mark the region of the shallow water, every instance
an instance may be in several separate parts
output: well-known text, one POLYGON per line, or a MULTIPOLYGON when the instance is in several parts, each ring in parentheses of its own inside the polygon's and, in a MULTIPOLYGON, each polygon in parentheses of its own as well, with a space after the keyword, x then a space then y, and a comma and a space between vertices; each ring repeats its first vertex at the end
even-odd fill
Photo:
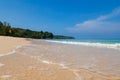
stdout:
POLYGON ((78 39, 68 40, 63 39, 61 40, 45 40, 48 42, 60 43, 65 44, 80 45, 85 46, 98 47, 110 48, 120 50, 120 40, 93 40, 95 39, 91 40, 82 40, 78 39))
POLYGON ((49 42, 37 40, 33 40, 31 46, 21 47, 23 48, 19 49, 22 54, 27 55, 34 57, 35 57, 40 61, 46 64, 57 64, 62 67, 64 68, 68 68, 72 70, 78 70, 79 72, 79 69, 86 69, 91 71, 95 71, 95 72, 107 75, 119 76, 120 78, 120 50, 118 50, 106 48, 93 47, 77 45, 68 44, 64 44, 49 42))

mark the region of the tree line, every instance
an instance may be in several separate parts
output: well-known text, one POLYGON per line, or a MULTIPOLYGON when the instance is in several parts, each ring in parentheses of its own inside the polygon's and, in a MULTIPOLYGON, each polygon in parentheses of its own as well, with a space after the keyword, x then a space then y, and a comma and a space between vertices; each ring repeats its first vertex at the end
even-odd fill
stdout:
POLYGON ((6 22, 1 22, 0 20, 0 35, 5 36, 21 37, 26 38, 42 39, 74 39, 74 37, 68 36, 58 35, 54 35, 53 33, 45 31, 46 32, 42 31, 34 31, 29 29, 17 28, 11 27, 11 25, 10 24, 6 22))
POLYGON ((52 39, 54 37, 53 33, 49 32, 45 31, 47 32, 39 31, 33 31, 28 29, 16 28, 11 27, 11 25, 10 24, 6 22, 1 22, 0 20, 0 35, 7 36, 20 37, 28 38, 41 39, 52 39))

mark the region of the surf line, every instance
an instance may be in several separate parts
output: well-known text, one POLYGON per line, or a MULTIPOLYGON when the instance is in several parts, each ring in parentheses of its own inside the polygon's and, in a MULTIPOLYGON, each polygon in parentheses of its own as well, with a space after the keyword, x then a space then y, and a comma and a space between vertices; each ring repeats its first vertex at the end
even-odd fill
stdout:
MULTIPOLYGON (((7 53, 0 54, 0 57, 7 56, 15 53, 17 49, 21 48, 23 46, 18 45, 20 46, 18 46, 14 49, 11 51, 7 53)), ((0 67, 4 66, 5 64, 0 63, 0 67)))
POLYGON ((7 53, 4 53, 0 54, 0 58, 1 57, 13 54, 17 51, 16 50, 22 47, 20 44, 19 46, 18 46, 14 49, 11 51, 7 53))
POLYGON ((82 77, 77 73, 79 70, 68 68, 70 67, 65 66, 65 64, 52 62, 47 60, 40 59, 40 57, 36 56, 27 55, 26 53, 23 54, 22 52, 22 55, 25 55, 31 58, 35 59, 40 62, 46 64, 50 65, 48 64, 57 65, 63 68, 64 69, 66 69, 72 72, 74 72, 72 73, 76 76, 75 80, 84 80, 83 77, 82 77))
POLYGON ((63 68, 64 69, 66 69, 74 73, 72 74, 75 74, 76 78, 76 80, 85 80, 81 77, 80 76, 77 72, 79 70, 72 69, 66 66, 65 65, 65 64, 60 63, 56 63, 45 60, 43 60, 39 59, 39 61, 43 62, 41 63, 50 64, 57 65, 63 68))
MULTIPOLYGON (((64 69, 66 69, 72 72, 74 72, 72 73, 76 76, 75 80, 84 80, 84 77, 80 76, 78 72, 81 70, 79 70, 70 68, 70 67, 65 66, 65 64, 58 63, 50 62, 52 61, 37 59, 41 62, 44 63, 50 65, 48 64, 57 65, 63 68, 64 69)), ((106 79, 110 79, 106 77, 108 76, 103 74, 104 73, 95 72, 95 74, 99 74, 105 78, 106 79)), ((86 70, 92 73, 94 73, 94 71, 87 69, 83 68, 79 68, 85 70, 86 70)), ((118 79, 120 78, 115 78, 118 79)), ((91 74, 91 76, 92 76, 92 75, 91 74)))
POLYGON ((64 64, 60 63, 57 63, 50 61, 42 59, 40 58, 43 56, 37 57, 39 56, 27 55, 25 52, 21 54, 24 55, 25 55, 33 59, 38 60, 36 61, 46 64, 50 65, 48 64, 55 65, 62 67, 62 68, 70 71, 73 72, 73 73, 75 76, 76 77, 75 80, 84 80, 83 76, 82 78, 77 72, 80 70, 72 69, 68 67, 64 64))

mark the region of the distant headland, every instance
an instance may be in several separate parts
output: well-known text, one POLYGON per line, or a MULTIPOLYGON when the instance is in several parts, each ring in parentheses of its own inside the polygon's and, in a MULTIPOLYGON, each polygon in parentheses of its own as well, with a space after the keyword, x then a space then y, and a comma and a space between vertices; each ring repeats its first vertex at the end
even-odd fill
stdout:
POLYGON ((0 20, 0 35, 5 36, 19 37, 27 38, 40 39, 74 39, 74 37, 68 36, 59 35, 55 35, 51 32, 45 31, 35 31, 28 29, 18 28, 12 27, 9 23, 5 22, 1 22, 0 20))

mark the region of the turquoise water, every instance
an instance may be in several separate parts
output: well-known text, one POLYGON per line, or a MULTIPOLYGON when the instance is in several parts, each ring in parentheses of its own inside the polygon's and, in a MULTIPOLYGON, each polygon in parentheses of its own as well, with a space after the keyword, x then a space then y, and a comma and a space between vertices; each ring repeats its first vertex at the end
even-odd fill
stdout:
POLYGON ((88 46, 101 47, 112 48, 116 49, 120 49, 120 39, 55 39, 51 40, 48 40, 46 41, 58 43, 67 44, 80 45, 88 46))
POLYGON ((120 50, 115 50, 119 44, 118 41, 114 40, 107 41, 107 43, 106 44, 106 40, 71 40, 73 39, 69 40, 64 39, 66 40, 33 40, 32 44, 30 46, 26 46, 21 48, 20 53, 25 53, 27 55, 32 56, 36 56, 34 57, 38 59, 37 60, 43 63, 48 64, 56 65, 56 64, 66 69, 66 68, 74 71, 75 70, 80 71, 78 70, 83 69, 97 72, 98 73, 106 74, 107 75, 111 75, 120 76, 120 54, 120 50), (115 49, 96 48, 94 48, 94 47, 100 47, 115 48, 115 49), (86 47, 87 46, 95 46, 93 47, 86 47), (80 46, 83 45, 85 46, 80 46))
POLYGON ((111 44, 120 43, 120 39, 53 39, 56 41, 66 41, 79 42, 84 42, 97 43, 106 43, 111 44))

